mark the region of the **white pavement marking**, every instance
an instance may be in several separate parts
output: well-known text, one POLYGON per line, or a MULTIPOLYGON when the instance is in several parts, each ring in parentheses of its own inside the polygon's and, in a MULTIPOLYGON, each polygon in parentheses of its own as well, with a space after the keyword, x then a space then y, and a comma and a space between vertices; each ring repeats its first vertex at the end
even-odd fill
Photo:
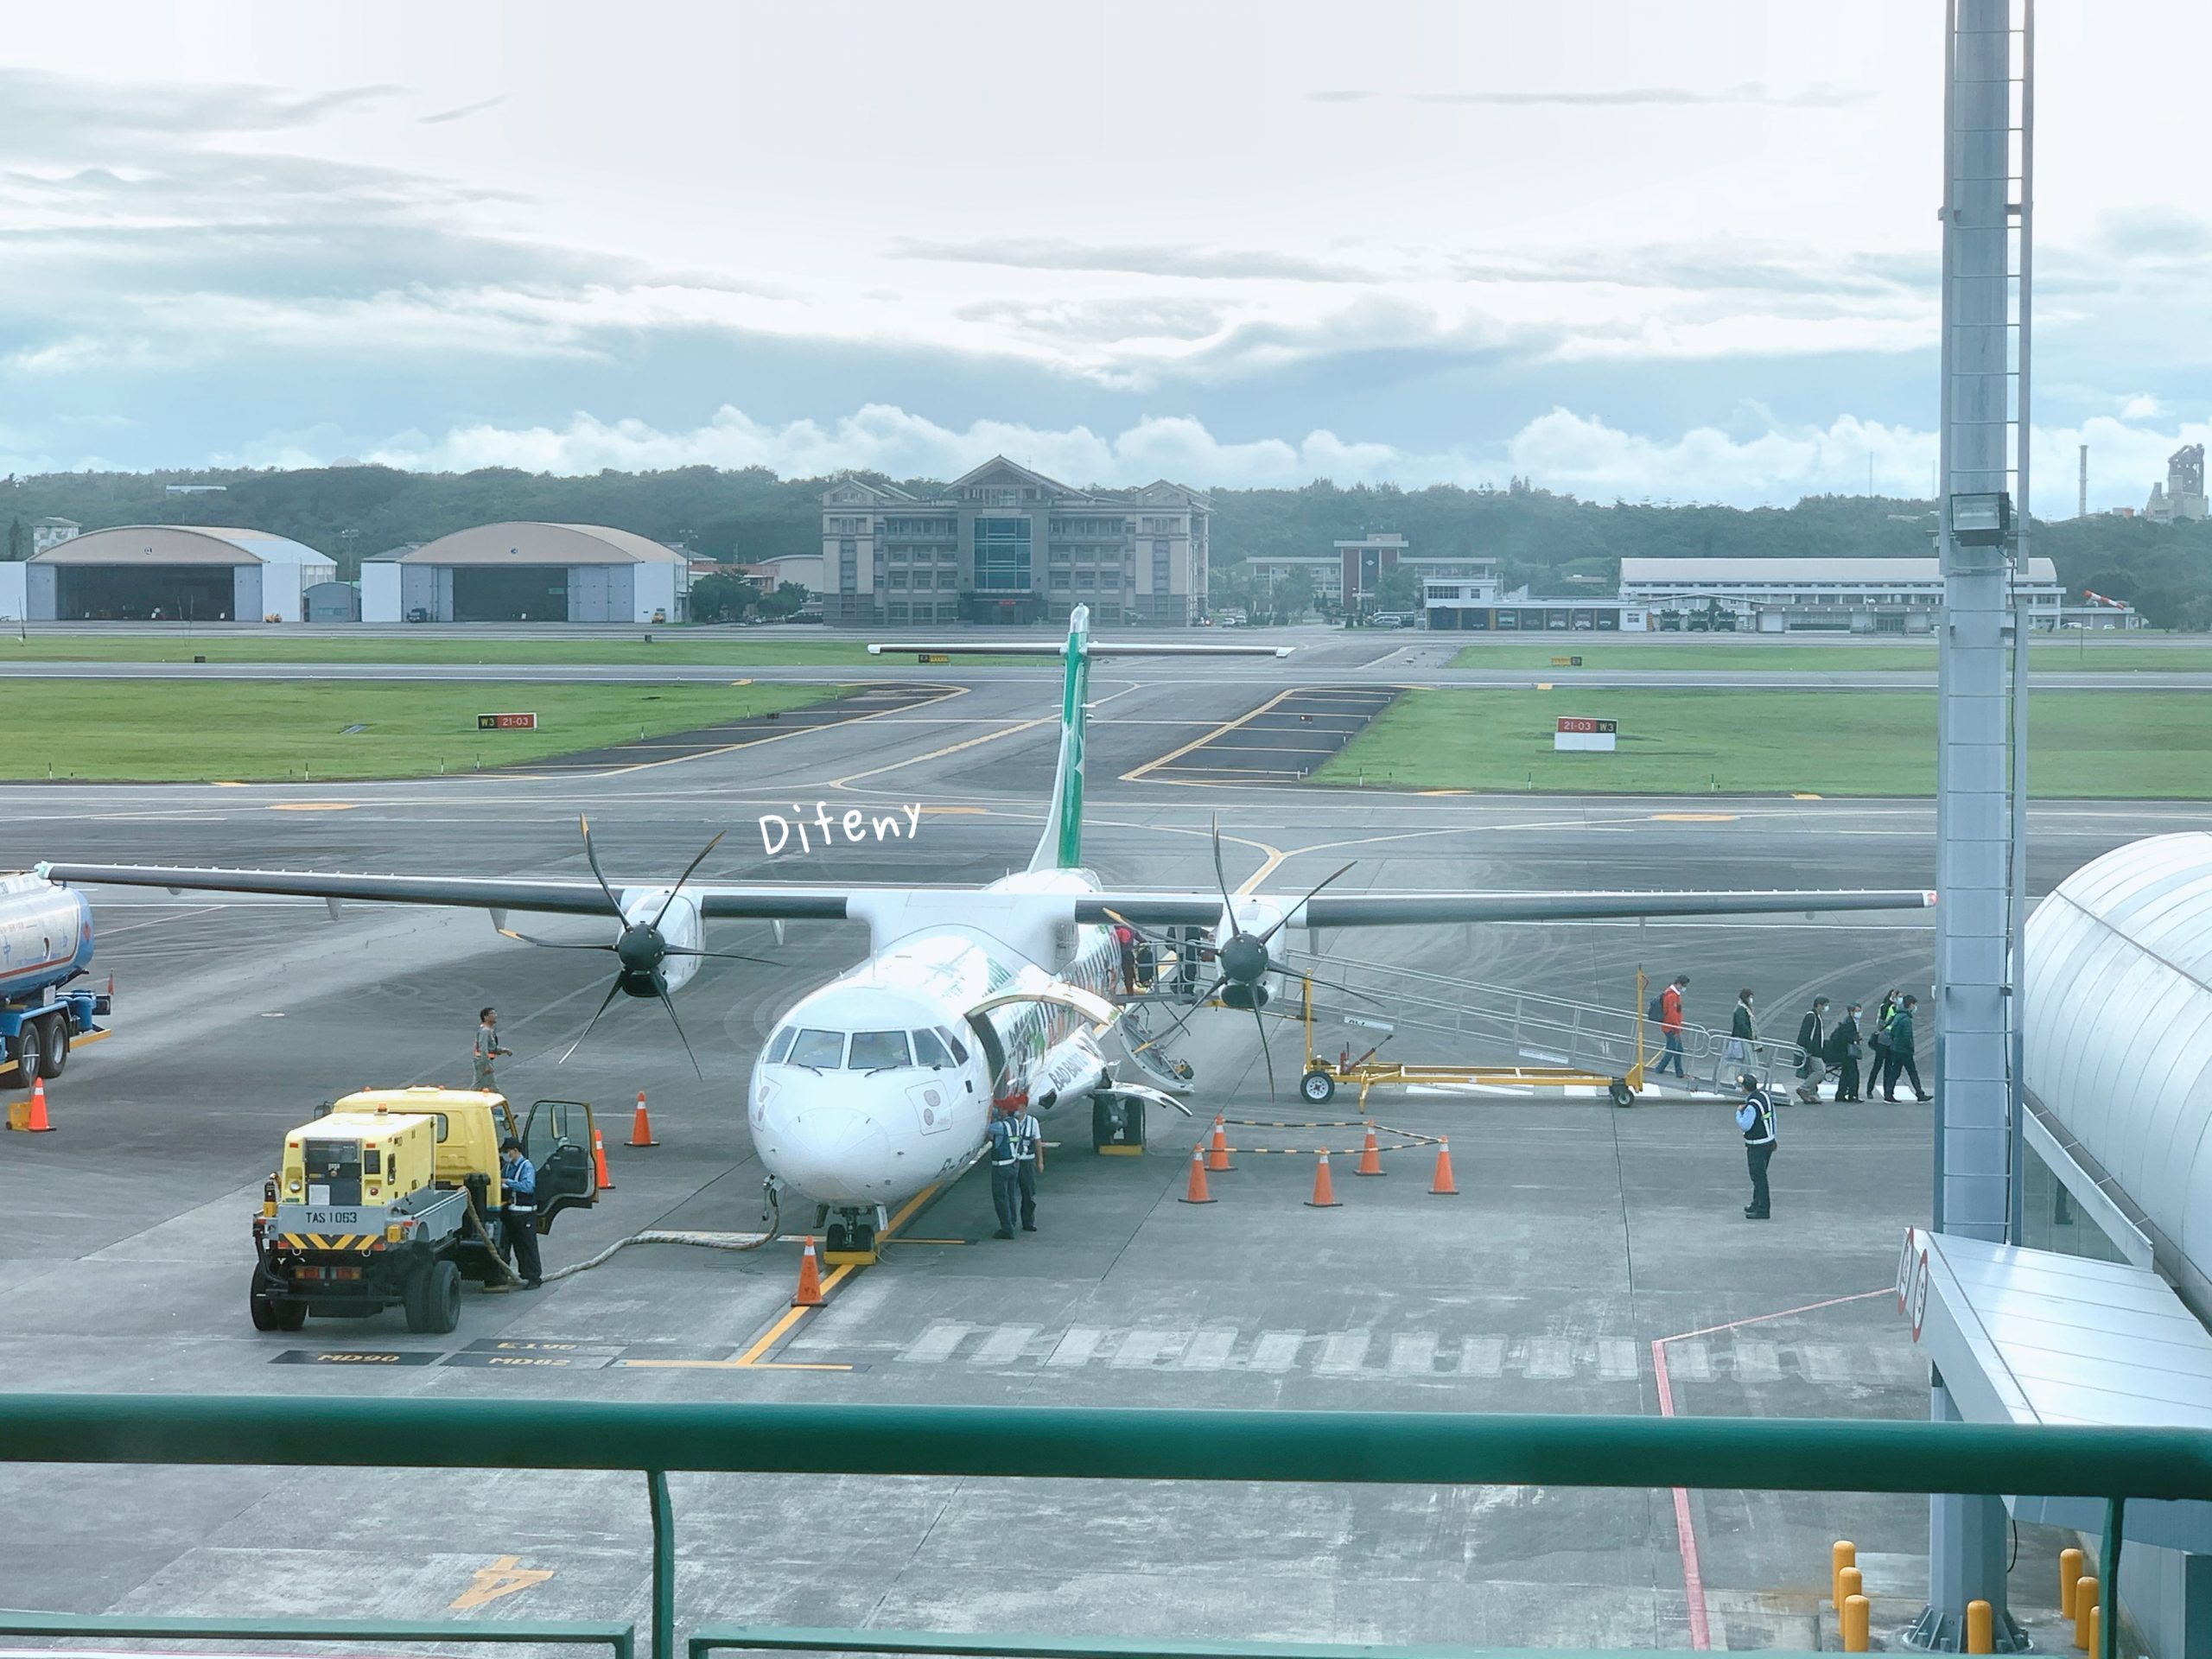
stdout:
POLYGON ((1637 1344, 1629 1339, 1600 1339, 1598 1344, 1598 1360, 1599 1376, 1611 1380, 1632 1380, 1641 1376, 1637 1344))
POLYGON ((1713 1374, 1711 1351, 1707 1343, 1700 1339, 1672 1342, 1667 1344, 1668 1366, 1671 1376, 1681 1380, 1710 1381, 1713 1374))
POLYGON ((1493 1337, 1470 1337, 1462 1341, 1458 1370, 1461 1375, 1495 1378, 1501 1375, 1507 1344, 1504 1338, 1493 1337))
POLYGON ((1049 1366, 1065 1367, 1084 1365, 1094 1357, 1108 1333, 1104 1329, 1076 1326, 1069 1328, 1046 1362, 1049 1366))
POLYGON ((1782 1375, 1779 1344, 1772 1342, 1737 1338, 1733 1344, 1734 1373, 1736 1379, 1742 1382, 1766 1382, 1778 1381, 1782 1375))
POLYGON ((1179 1349, 1187 1338, 1179 1332, 1140 1327, 1131 1332, 1120 1344, 1110 1362, 1116 1368, 1129 1368, 1152 1365, 1164 1355, 1179 1349))
POLYGON ((902 1360, 916 1363, 941 1363, 949 1358, 968 1333, 970 1327, 963 1324, 939 1321, 931 1325, 921 1336, 902 1351, 899 1357, 902 1360))
POLYGON ((1439 1344, 1439 1338, 1433 1334, 1416 1333, 1394 1336, 1390 1343, 1387 1369, 1393 1375, 1427 1376, 1434 1372, 1439 1344))
POLYGON ((1193 1338, 1180 1361, 1181 1367, 1196 1370, 1220 1370, 1227 1363, 1239 1333, 1233 1328, 1203 1330, 1193 1338))
POLYGON ((1852 1383, 1859 1380, 1853 1365, 1849 1349, 1842 1344, 1799 1344, 1797 1349, 1802 1372, 1812 1382, 1830 1386, 1852 1383))
POLYGON ((1262 1335, 1255 1345, 1249 1363, 1249 1369, 1259 1371, 1275 1372, 1287 1371, 1294 1367, 1306 1334, 1301 1331, 1268 1331, 1262 1335))
POLYGON ((995 1328, 969 1358, 969 1363, 979 1365, 1002 1365, 1020 1359, 1029 1342, 1038 1334, 1039 1327, 1033 1325, 1002 1325, 995 1328))
POLYGON ((1345 1375, 1357 1371, 1363 1364, 1371 1341, 1371 1332, 1363 1330, 1332 1332, 1325 1338, 1322 1352, 1313 1367, 1317 1375, 1345 1375))
POLYGON ((1563 1338, 1532 1338, 1528 1341, 1524 1374, 1530 1378, 1561 1379, 1573 1376, 1573 1344, 1563 1338))

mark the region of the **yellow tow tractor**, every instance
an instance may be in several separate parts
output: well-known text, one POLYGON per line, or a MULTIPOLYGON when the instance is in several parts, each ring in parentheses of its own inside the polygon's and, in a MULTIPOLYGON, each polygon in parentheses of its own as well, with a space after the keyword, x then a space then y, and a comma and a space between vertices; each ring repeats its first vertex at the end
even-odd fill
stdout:
POLYGON ((509 1102, 498 1093, 430 1087, 354 1093, 333 1103, 285 1135, 280 1172, 269 1179, 252 1229, 257 1257, 249 1294, 251 1319, 257 1331, 297 1331, 308 1317, 365 1318, 394 1306, 404 1307, 410 1331, 445 1334, 458 1325, 463 1279, 486 1285, 508 1282, 499 1146, 511 1135, 520 1139, 537 1171, 536 1229, 542 1235, 563 1209, 592 1206, 597 1199, 591 1109, 587 1103, 547 1100, 534 1103, 519 1130, 509 1102))

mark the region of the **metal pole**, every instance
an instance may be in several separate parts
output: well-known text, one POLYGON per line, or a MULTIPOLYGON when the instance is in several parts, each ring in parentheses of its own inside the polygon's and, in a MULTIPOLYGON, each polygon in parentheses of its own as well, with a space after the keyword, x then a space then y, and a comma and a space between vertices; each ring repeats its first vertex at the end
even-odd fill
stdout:
POLYGON ((658 1470, 645 1471, 651 1510, 652 1541, 651 1659, 672 1659, 675 1621, 675 1542, 671 1505, 665 1471, 658 1470))
POLYGON ((2016 1246, 2024 1244, 2024 1212, 2025 1172, 2024 1118, 2026 1111, 2024 1077, 2024 931, 2027 915, 2028 721, 2030 601, 2022 592, 2015 606, 2011 720, 2012 766, 2009 932, 2010 995, 2008 999, 2010 1126, 2007 1241, 2016 1246))

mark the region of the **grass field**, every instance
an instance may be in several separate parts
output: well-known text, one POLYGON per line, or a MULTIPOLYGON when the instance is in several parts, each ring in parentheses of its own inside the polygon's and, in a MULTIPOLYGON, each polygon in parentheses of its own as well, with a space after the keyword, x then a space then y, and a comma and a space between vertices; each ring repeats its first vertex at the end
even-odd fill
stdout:
MULTIPOLYGON (((1319 783, 1506 791, 1928 796, 1935 791, 1935 695, 1928 690, 1646 690, 1547 693, 1466 689, 1409 690, 1313 775, 1319 783), (1620 721, 1619 750, 1613 754, 1553 752, 1555 715, 1609 716, 1620 721)), ((2117 690, 2031 695, 2030 783, 2036 798, 2212 799, 2212 693, 2117 690)))
MULTIPOLYGON (((0 632, 0 661, 190 662, 198 655, 213 663, 302 664, 329 664, 601 665, 644 668, 662 665, 778 666, 820 664, 863 671, 914 666, 912 655, 869 657, 863 641, 795 637, 790 630, 696 637, 660 632, 650 645, 638 638, 585 639, 551 635, 541 640, 285 635, 273 628, 267 634, 229 633, 213 636, 33 633, 27 639, 0 632)), ((1017 662, 1023 658, 963 658, 962 663, 1017 662)))
MULTIPOLYGON (((1857 645, 1668 641, 1640 645, 1585 644, 1590 634, 1554 636, 1554 643, 1486 643, 1462 648, 1452 659, 1452 667, 1477 670, 1547 669, 1556 657, 1580 655, 1585 670, 1650 670, 1829 672, 1936 671, 1936 642, 1857 645)), ((2118 637, 2098 639, 2077 634, 2031 641, 2030 671, 2069 670, 2100 671, 2212 671, 2212 637, 2168 637, 2150 643, 2118 637)))
POLYGON ((54 733, 52 742, 0 745, 0 778, 133 781, 333 781, 461 772, 570 753, 809 704, 838 694, 836 687, 749 685, 690 687, 285 683, 164 684, 27 681, 10 684, 4 694, 14 731, 54 733), (541 722, 535 731, 477 732, 479 712, 534 710, 541 722))

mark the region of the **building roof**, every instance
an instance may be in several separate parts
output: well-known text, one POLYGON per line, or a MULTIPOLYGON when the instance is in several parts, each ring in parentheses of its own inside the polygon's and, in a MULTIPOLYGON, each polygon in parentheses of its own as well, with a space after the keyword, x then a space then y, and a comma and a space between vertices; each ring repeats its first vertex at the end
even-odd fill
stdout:
POLYGON ((65 528, 78 529, 82 527, 77 522, 54 516, 48 516, 33 520, 33 528, 65 528))
POLYGON ((1210 499, 1202 491, 1162 478, 1133 489, 1107 490, 1078 487, 1044 475, 1000 454, 947 484, 934 496, 923 499, 896 486, 875 483, 849 474, 841 475, 821 497, 828 509, 878 505, 938 508, 956 505, 956 491, 996 479, 1039 490, 1044 505, 1067 506, 1211 508, 1210 499))
MULTIPOLYGON (((1940 561, 1935 557, 1808 558, 1703 558, 1625 557, 1620 562, 1622 584, 1724 585, 1752 582, 1815 584, 1934 583, 1941 581, 1940 561)), ((2028 579, 2034 583, 2054 584, 2057 579, 2052 560, 2031 556, 2028 579)))
POLYGON ((395 554, 379 556, 396 563, 435 566, 687 564, 689 556, 643 536, 604 526, 512 521, 472 527, 395 554))
POLYGON ((231 527, 140 525, 115 527, 84 532, 33 556, 31 562, 48 565, 136 567, 155 565, 335 565, 331 556, 294 540, 257 530, 231 527))

